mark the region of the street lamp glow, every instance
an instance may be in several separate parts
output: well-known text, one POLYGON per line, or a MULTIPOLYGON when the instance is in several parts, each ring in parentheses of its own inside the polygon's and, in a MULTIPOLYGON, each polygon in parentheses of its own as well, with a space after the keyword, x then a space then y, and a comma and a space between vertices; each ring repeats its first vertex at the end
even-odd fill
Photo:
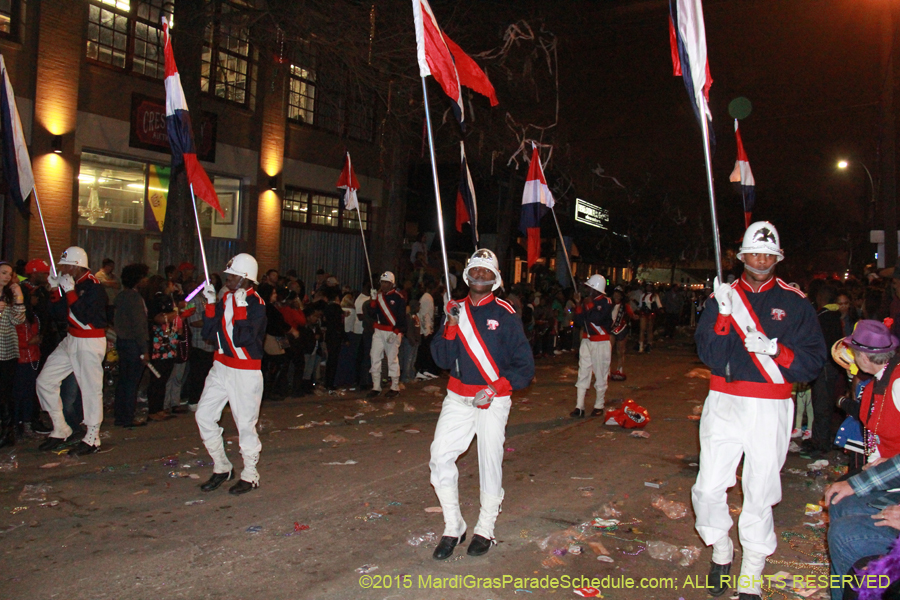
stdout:
POLYGON ((848 163, 846 160, 842 160, 837 163, 837 167, 841 169, 845 169, 848 167, 848 163))

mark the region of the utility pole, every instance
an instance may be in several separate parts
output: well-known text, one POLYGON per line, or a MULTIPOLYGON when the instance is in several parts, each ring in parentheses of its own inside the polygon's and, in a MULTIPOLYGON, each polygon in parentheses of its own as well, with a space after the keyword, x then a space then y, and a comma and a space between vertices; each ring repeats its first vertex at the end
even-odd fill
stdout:
POLYGON ((897 139, 895 97, 895 90, 898 80, 897 73, 898 61, 898 40, 897 29, 900 13, 896 2, 884 2, 882 25, 882 46, 881 59, 883 80, 881 115, 881 127, 882 147, 880 171, 881 183, 880 187, 884 230, 885 254, 885 267, 893 267, 897 265, 898 255, 897 214, 896 193, 897 189, 896 174, 896 151, 897 139))

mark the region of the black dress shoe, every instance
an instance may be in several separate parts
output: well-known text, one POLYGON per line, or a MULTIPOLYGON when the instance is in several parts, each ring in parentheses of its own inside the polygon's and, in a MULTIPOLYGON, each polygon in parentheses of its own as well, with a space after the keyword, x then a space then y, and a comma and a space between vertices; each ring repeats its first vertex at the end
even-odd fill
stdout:
POLYGON ((82 456, 97 453, 99 450, 99 446, 95 446, 88 444, 84 441, 80 441, 77 445, 70 449, 68 453, 69 456, 82 456))
POLYGON ((374 390, 374 389, 370 391, 366 394, 367 399, 368 398, 374 398, 380 395, 381 394, 381 390, 374 390))
POLYGON ((395 390, 388 390, 385 394, 385 398, 388 399, 394 398, 398 396, 399 396, 399 391, 395 390))
POLYGON ((248 492, 259 487, 258 482, 254 483, 248 482, 242 479, 234 485, 229 489, 229 493, 235 495, 240 495, 248 492))
POLYGON ((585 417, 585 411, 582 409, 575 408, 577 409, 573 410, 570 414, 570 417, 577 418, 581 418, 585 417))
POLYGON ((39 447, 39 451, 54 451, 62 448, 74 442, 75 432, 67 438, 48 437, 39 447))
POLYGON ((481 556, 487 553, 490 549, 494 541, 477 534, 475 534, 472 539, 468 547, 467 554, 471 556, 481 556))
POLYGON ((221 486, 224 482, 233 478, 233 469, 226 473, 213 473, 209 480, 201 485, 200 489, 205 492, 209 492, 214 490, 221 486))
POLYGON ((596 408, 592 410, 591 415, 593 417, 603 416, 605 413, 605 409, 601 408, 596 408))
POLYGON ((728 581, 728 577, 732 563, 728 563, 723 565, 711 562, 709 573, 707 580, 708 591, 710 595, 716 597, 725 593, 729 588, 728 581))
POLYGON ((459 537, 443 536, 433 553, 433 558, 436 560, 443 560, 449 558, 453 553, 454 548, 460 543, 464 542, 466 538, 466 533, 465 532, 459 537))

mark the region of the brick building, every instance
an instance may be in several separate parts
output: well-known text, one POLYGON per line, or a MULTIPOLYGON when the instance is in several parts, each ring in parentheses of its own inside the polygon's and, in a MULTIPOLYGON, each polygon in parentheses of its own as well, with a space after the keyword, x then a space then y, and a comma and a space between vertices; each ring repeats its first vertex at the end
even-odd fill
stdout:
MULTIPOLYGON (((164 65, 160 16, 174 10, 173 45, 179 45, 178 2, 157 0, 0 0, 0 50, 5 58, 31 153, 37 187, 54 255, 75 242, 87 249, 94 270, 106 256, 116 261, 117 269, 130 262, 144 262, 157 268, 164 227, 195 228, 194 222, 165 222, 170 161, 165 126, 164 65)), ((248 0, 215 0, 213 14, 189 66, 177 52, 180 70, 199 72, 199 91, 183 79, 192 115, 199 158, 212 179, 226 214, 224 218, 198 203, 210 269, 219 272, 228 258, 241 250, 256 254, 261 268, 295 269, 308 282, 320 266, 352 285, 362 285, 365 266, 356 214, 341 209, 335 187, 346 150, 350 150, 359 181, 363 227, 378 234, 377 219, 385 198, 383 181, 378 178, 375 103, 349 93, 318 71, 314 45, 293 44, 279 57, 253 47, 251 28, 220 16, 246 8, 248 0)), ((2 256, 13 258, 46 257, 46 247, 32 199, 33 218, 25 220, 6 199, 2 211, 2 256)))

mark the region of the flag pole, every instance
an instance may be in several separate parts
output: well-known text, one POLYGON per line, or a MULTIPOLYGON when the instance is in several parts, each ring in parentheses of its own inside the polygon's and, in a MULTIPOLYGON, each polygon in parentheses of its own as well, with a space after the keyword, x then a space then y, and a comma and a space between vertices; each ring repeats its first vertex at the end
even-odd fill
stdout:
POLYGON ((55 262, 51 248, 45 223, 43 217, 41 207, 37 190, 35 185, 32 189, 34 196, 45 240, 50 259, 50 263, 53 276, 57 276, 57 272, 55 262))
POLYGON ((438 178, 430 113, 426 81, 425 77, 421 77, 422 83, 428 139, 429 143, 429 151, 432 170, 437 211, 437 216, 444 272, 446 286, 445 295, 445 301, 449 302, 451 298, 450 293, 450 286, 448 262, 446 248, 443 217, 440 192, 438 178))
POLYGON ((704 156, 709 195, 715 257, 716 269, 717 276, 720 283, 724 283, 721 259, 721 245, 720 241, 714 190, 709 141, 708 121, 706 117, 707 111, 707 105, 704 99, 700 96, 701 100, 700 113, 701 127, 703 136, 704 156))
POLYGON ((197 210, 196 201, 193 188, 193 184, 189 184, 192 200, 192 204, 200 245, 201 254, 204 270, 206 283, 210 284, 210 279, 205 251, 199 219, 197 210))
POLYGON ((362 238, 362 242, 367 265, 371 288, 375 288, 374 284, 374 280, 373 276, 369 257, 367 249, 364 230, 359 207, 357 202, 356 210, 357 214, 362 238))
POLYGON ((578 288, 572 268, 571 263, 564 239, 554 210, 551 206, 550 212, 551 211, 558 233, 568 268, 573 285, 573 290, 577 293, 578 288))

